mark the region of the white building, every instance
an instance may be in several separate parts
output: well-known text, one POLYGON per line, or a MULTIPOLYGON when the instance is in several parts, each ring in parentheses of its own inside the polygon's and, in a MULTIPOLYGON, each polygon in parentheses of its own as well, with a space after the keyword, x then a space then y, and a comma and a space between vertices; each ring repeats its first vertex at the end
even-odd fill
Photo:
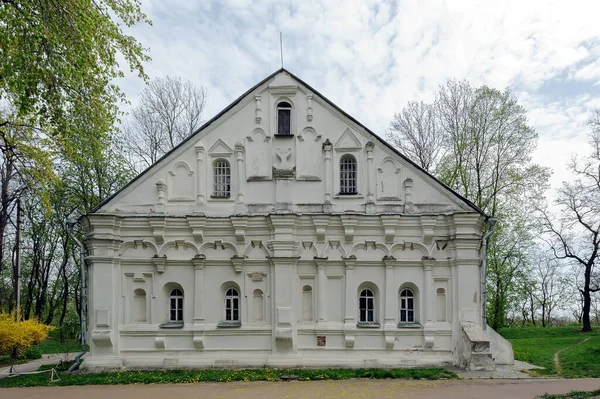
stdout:
POLYGON ((492 365, 488 341, 481 329, 481 245, 485 216, 477 207, 436 180, 290 72, 281 68, 248 91, 163 158, 86 216, 89 275, 89 338, 91 353, 84 362, 87 369, 243 366, 374 367, 437 365, 458 365, 471 368, 492 365))

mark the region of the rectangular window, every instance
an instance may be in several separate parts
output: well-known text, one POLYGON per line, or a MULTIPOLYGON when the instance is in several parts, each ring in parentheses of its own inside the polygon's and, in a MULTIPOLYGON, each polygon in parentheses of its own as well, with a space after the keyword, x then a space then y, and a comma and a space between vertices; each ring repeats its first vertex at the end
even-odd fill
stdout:
POLYGON ((278 109, 278 113, 277 117, 278 123, 278 131, 277 129, 278 134, 287 135, 291 135, 291 109, 278 109))

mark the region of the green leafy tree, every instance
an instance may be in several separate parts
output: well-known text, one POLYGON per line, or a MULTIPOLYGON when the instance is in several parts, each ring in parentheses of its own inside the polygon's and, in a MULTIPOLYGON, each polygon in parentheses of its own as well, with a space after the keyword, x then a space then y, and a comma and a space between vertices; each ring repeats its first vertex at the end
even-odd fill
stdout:
POLYGON ((395 115, 388 132, 388 137, 404 153, 423 168, 433 173, 449 186, 472 201, 488 215, 499 219, 496 232, 489 238, 488 253, 488 307, 491 326, 496 329, 504 324, 509 303, 514 300, 517 290, 514 282, 525 256, 524 251, 531 236, 528 231, 531 222, 529 205, 530 199, 538 197, 545 191, 550 173, 548 169, 532 163, 531 156, 537 144, 537 133, 528 123, 526 111, 509 89, 502 91, 485 86, 473 87, 466 81, 451 80, 439 88, 435 101, 429 104, 411 103, 401 112, 395 115), (518 238, 518 245, 513 241, 518 238))
MULTIPOLYGON (((142 11, 139 0, 0 0, 0 104, 6 107, 0 113, 0 154, 2 158, 0 201, 0 260, 5 259, 4 240, 11 216, 15 198, 23 188, 35 189, 45 207, 50 207, 50 194, 57 178, 56 163, 76 165, 99 158, 88 156, 101 154, 119 117, 118 104, 126 99, 114 80, 125 75, 119 63, 146 80, 143 63, 149 59, 143 46, 124 30, 129 27, 150 22, 142 11)), ((107 194, 103 186, 98 195, 107 194)))

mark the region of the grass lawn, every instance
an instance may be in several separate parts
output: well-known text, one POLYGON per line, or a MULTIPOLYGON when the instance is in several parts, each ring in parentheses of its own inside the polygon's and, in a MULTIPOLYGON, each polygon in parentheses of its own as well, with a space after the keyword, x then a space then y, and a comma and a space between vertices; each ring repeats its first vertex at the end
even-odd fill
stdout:
POLYGON ((43 354, 68 353, 77 353, 81 351, 81 341, 74 339, 66 339, 64 343, 61 343, 59 339, 54 337, 49 337, 47 340, 39 344, 36 348, 43 354))
POLYGON ((172 370, 150 371, 136 371, 101 373, 73 373, 57 372, 61 380, 53 383, 48 382, 48 374, 37 374, 0 379, 0 387, 52 386, 81 385, 107 385, 130 384, 169 383, 227 382, 234 381, 278 381, 281 376, 294 376, 303 381, 318 380, 340 380, 358 378, 381 379, 406 379, 427 380, 450 379, 458 378, 455 373, 442 369, 325 369, 321 370, 305 369, 247 369, 237 370, 208 369, 204 370, 172 370))
POLYGON ((539 327, 513 328, 505 328, 500 330, 500 334, 512 343, 515 359, 541 366, 544 370, 533 370, 532 374, 540 376, 586 377, 600 377, 600 326, 590 333, 582 333, 578 326, 567 326, 565 327, 551 327, 543 328, 539 327), (555 369, 554 355, 560 350, 558 357, 560 370, 555 369))

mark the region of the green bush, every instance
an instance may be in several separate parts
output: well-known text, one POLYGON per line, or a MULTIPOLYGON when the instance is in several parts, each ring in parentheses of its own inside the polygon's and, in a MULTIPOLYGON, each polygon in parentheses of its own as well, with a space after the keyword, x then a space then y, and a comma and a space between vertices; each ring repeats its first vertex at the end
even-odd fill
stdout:
POLYGON ((40 350, 36 347, 32 347, 20 354, 19 358, 23 359, 32 360, 38 359, 42 358, 42 354, 40 350))

